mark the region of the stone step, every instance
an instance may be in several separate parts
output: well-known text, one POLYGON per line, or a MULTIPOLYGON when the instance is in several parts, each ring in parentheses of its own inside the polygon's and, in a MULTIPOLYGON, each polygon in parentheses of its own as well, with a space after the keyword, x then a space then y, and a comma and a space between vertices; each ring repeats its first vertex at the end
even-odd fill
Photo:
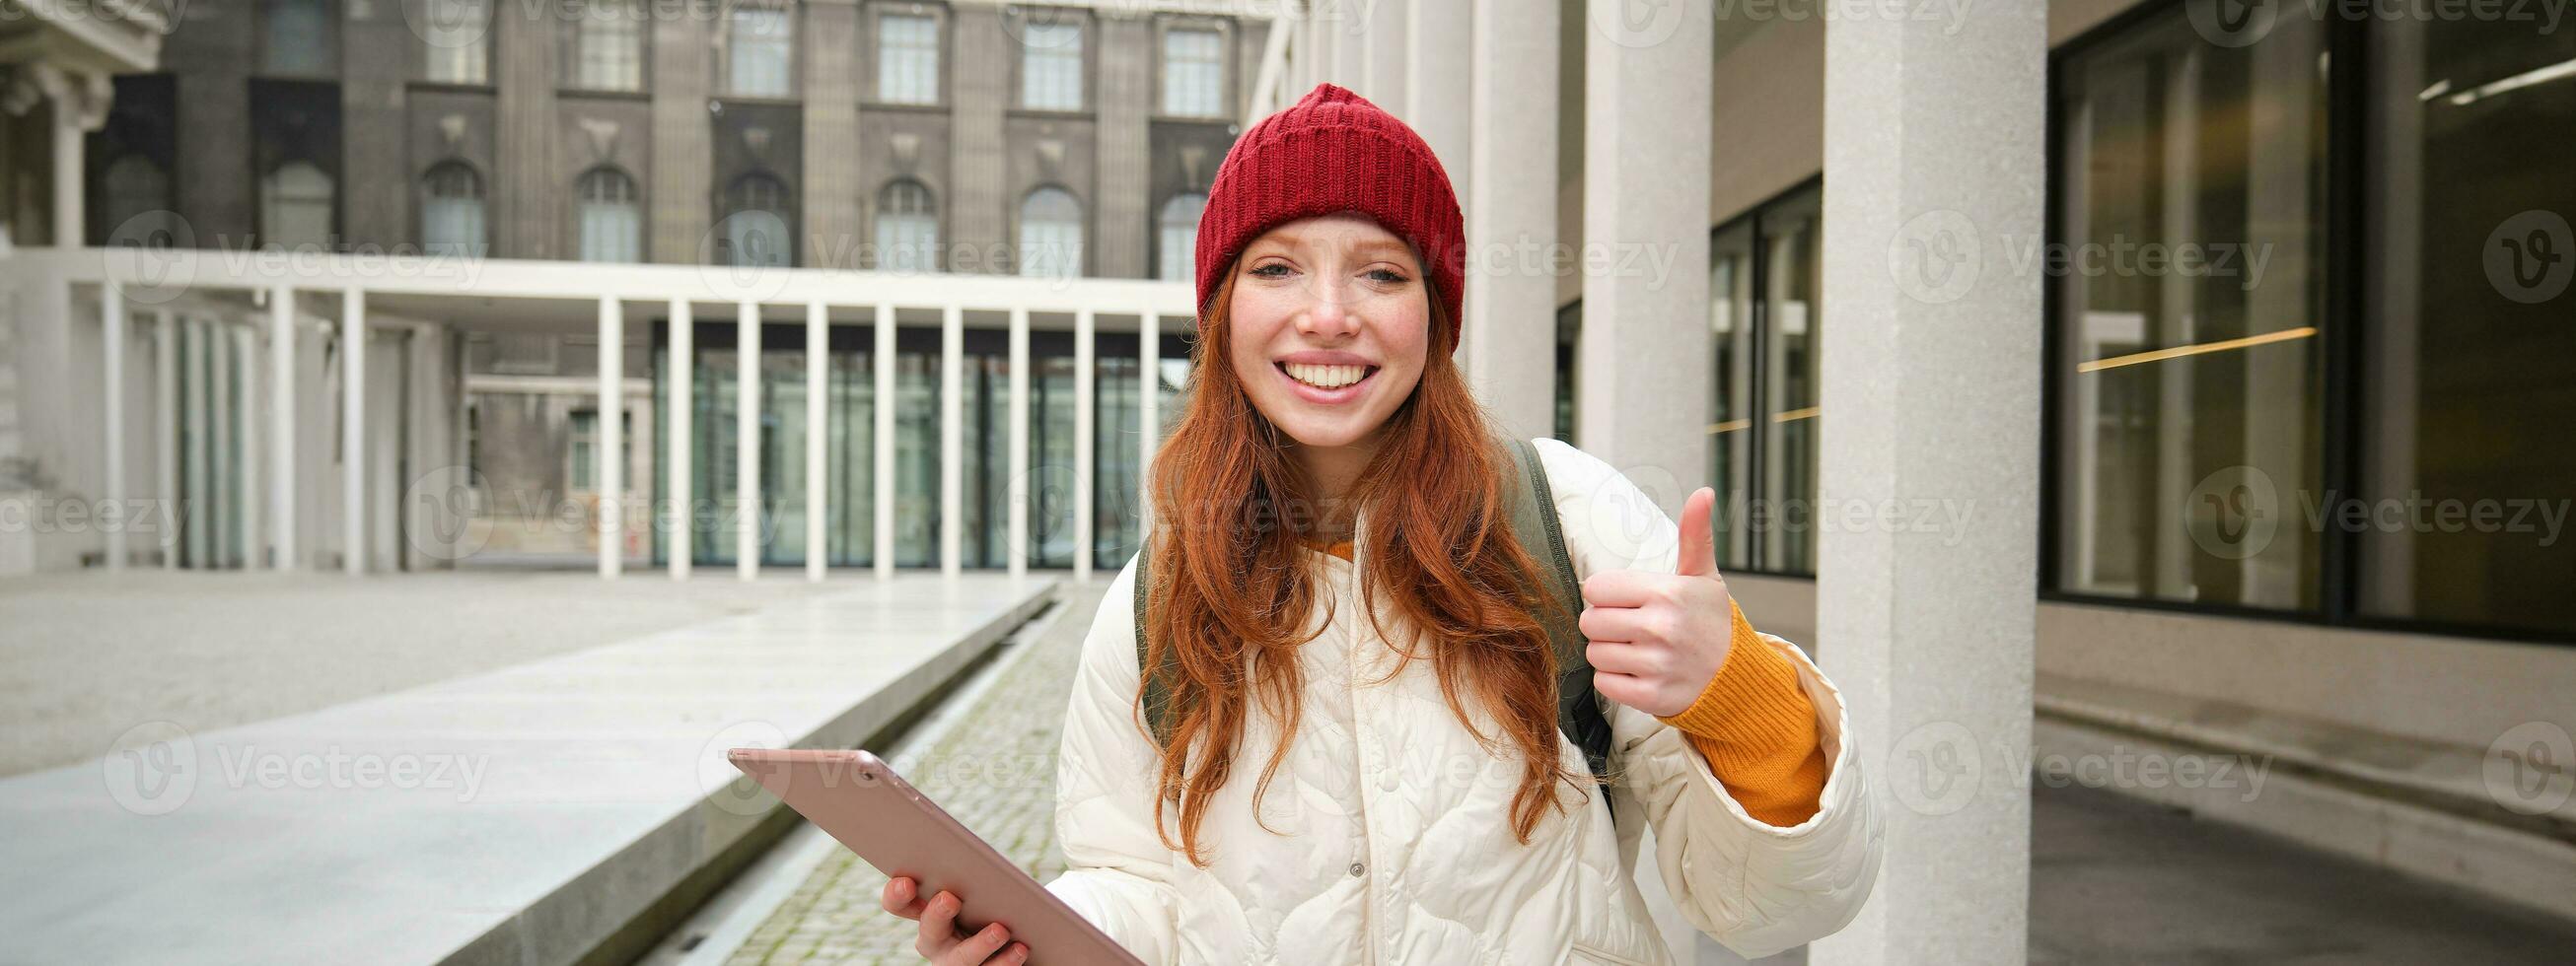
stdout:
POLYGON ((852 747, 907 717, 1057 594, 1052 579, 919 575, 275 720, 192 735, 143 723, 105 759, 0 781, 0 927, 12 960, 29 962, 452 963, 554 964, 629 958, 795 819, 721 758, 733 746, 852 747))

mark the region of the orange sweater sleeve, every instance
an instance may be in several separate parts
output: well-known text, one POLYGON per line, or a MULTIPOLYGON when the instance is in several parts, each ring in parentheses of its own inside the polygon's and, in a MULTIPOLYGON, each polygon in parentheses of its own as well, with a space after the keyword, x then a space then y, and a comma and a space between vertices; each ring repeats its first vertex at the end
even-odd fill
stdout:
POLYGON ((1816 813, 1828 773, 1812 702, 1800 683, 1794 663, 1763 641, 1733 602, 1730 650, 1720 669, 1693 704, 1678 715, 1658 718, 1682 731, 1709 763, 1713 773, 1753 818, 1774 826, 1795 826, 1816 813))

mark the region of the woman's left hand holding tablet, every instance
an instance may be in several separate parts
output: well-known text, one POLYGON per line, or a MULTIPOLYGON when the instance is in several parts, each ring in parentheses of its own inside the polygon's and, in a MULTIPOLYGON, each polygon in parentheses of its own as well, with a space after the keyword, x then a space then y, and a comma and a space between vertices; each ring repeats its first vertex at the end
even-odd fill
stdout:
POLYGON ((1015 964, 1027 961, 1029 950, 1026 944, 1011 940, 1008 930, 996 921, 971 936, 960 932, 955 921, 962 907, 962 898, 944 890, 926 900, 917 895, 917 883, 908 876, 891 877, 880 900, 884 910, 920 924, 916 950, 927 961, 942 966, 985 966, 989 964, 1015 964))

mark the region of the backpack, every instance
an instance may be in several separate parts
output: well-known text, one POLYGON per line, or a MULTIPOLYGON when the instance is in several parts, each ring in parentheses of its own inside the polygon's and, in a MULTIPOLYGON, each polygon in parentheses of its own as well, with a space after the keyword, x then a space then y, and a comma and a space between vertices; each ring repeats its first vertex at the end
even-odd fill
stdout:
MULTIPOLYGON (((1612 735, 1607 709, 1595 688, 1587 654, 1588 643, 1575 621, 1581 606, 1580 587, 1565 546, 1549 483, 1531 442, 1510 437, 1496 442, 1509 456, 1496 464, 1509 466, 1505 497, 1512 536, 1538 563, 1545 592, 1559 606, 1545 607, 1536 616, 1545 628, 1558 662, 1558 728, 1581 751, 1594 778, 1606 780, 1612 735)), ((1169 693, 1163 673, 1143 674, 1143 712, 1158 747, 1169 748, 1169 693)), ((1150 588, 1147 553, 1135 557, 1134 605, 1139 666, 1145 661, 1147 634, 1145 618, 1150 588)))

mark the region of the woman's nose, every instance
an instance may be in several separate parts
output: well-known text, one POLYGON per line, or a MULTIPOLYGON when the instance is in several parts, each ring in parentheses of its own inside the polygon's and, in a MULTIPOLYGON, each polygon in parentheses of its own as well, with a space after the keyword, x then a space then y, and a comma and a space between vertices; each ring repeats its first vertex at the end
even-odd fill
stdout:
POLYGON ((1299 315, 1300 332, 1323 337, 1335 337, 1357 332, 1361 318, 1352 312, 1350 306, 1334 293, 1327 291, 1317 291, 1307 310, 1299 315))

